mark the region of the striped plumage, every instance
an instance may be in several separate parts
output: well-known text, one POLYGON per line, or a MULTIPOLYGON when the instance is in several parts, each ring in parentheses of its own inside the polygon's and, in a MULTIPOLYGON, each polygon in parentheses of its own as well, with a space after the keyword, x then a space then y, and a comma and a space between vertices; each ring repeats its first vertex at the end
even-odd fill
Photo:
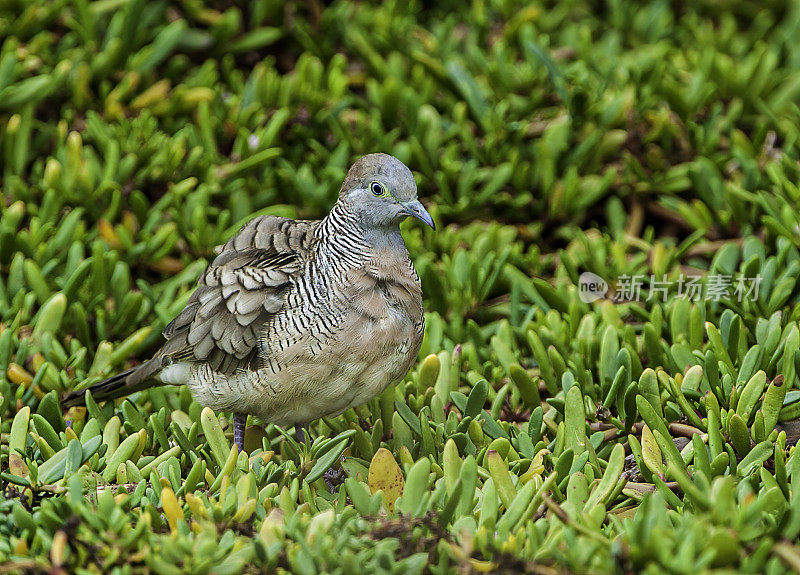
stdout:
MULTIPOLYGON (((410 368, 421 345, 424 324, 420 283, 399 231, 399 223, 411 214, 434 227, 431 219, 416 197, 416 187, 411 171, 398 160, 382 153, 362 157, 349 171, 338 200, 327 217, 319 221, 298 221, 266 215, 250 221, 226 244, 202 276, 185 309, 163 330, 166 342, 150 361, 90 388, 96 400, 108 399, 159 384, 187 384, 198 402, 215 410, 254 415, 278 425, 304 424, 319 417, 336 414, 371 399, 392 382, 401 379, 410 368)), ((73 392, 63 402, 68 405, 81 402, 85 392, 73 392)))

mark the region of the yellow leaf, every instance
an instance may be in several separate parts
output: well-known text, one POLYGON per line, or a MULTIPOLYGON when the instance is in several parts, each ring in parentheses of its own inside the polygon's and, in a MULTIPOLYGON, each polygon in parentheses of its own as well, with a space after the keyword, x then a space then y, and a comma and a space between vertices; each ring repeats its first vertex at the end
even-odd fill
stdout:
POLYGON ((332 527, 335 518, 334 509, 329 509, 319 513, 313 517, 307 529, 306 539, 309 544, 313 545, 320 534, 327 533, 332 527))
POLYGON ((662 475, 664 471, 664 467, 662 459, 662 455, 655 438, 652 432, 647 425, 644 425, 642 431, 642 456, 646 466, 655 474, 662 475))
POLYGON ((274 508, 267 516, 262 523, 259 533, 260 537, 264 543, 269 546, 273 543, 282 539, 284 527, 284 512, 278 508, 274 508))
POLYGON ((395 501, 402 495, 405 484, 402 472, 390 451, 384 448, 380 448, 375 454, 370 464, 368 477, 368 481, 371 493, 373 494, 380 490, 386 499, 388 509, 391 513, 394 509, 395 501))
POLYGON ((493 562, 481 560, 470 558, 469 562, 472 568, 476 571, 480 573, 489 573, 495 570, 496 566, 493 562))
POLYGON ((176 497, 172 489, 168 487, 164 487, 161 492, 162 504, 164 513, 168 521, 171 530, 174 534, 177 530, 178 522, 185 519, 183 510, 176 497))
POLYGON ((27 541, 24 539, 18 539, 13 548, 13 554, 19 556, 25 557, 28 556, 29 549, 28 548, 27 541))
POLYGON ((22 459, 17 453, 11 453, 9 456, 9 467, 10 473, 19 477, 27 477, 29 473, 27 466, 22 459))
POLYGON ((7 370, 7 378, 13 383, 27 387, 33 382, 34 377, 18 364, 14 363, 9 363, 7 370))
POLYGON ((544 464, 544 457, 550 453, 548 449, 541 449, 534 457, 527 471, 519 477, 521 484, 524 484, 536 477, 542 478, 541 477, 545 469, 544 464))
POLYGON ((50 553, 51 562, 56 569, 62 566, 64 562, 64 554, 67 542, 66 532, 62 530, 57 530, 53 537, 50 553))
POLYGON ((67 427, 65 431, 65 435, 66 435, 68 439, 67 441, 74 440, 72 439, 78 440, 80 440, 79 439, 76 433, 71 427, 67 427))
POLYGON ((185 500, 189 507, 191 514, 194 519, 204 519, 208 518, 208 512, 202 500, 192 493, 186 493, 185 500))

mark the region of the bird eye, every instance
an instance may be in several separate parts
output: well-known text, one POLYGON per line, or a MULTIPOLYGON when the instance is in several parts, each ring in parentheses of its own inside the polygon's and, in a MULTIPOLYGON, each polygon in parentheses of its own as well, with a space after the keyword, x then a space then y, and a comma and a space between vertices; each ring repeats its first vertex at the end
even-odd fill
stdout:
POLYGON ((370 183, 370 189, 373 195, 378 196, 382 196, 385 192, 385 188, 380 182, 374 181, 370 183))

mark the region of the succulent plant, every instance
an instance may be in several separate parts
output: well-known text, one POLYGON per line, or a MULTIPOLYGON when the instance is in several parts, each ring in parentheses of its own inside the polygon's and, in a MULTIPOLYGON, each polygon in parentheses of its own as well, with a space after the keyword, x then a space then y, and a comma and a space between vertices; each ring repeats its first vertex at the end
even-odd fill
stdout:
POLYGON ((775 2, 695 3, 690 5, 572 2, 364 3, 77 0, 73 3, 0 1, 0 484, 0 570, 96 573, 383 572, 785 572, 800 569, 800 425, 800 215, 800 50, 800 8, 775 2), (424 286, 427 328, 418 363, 408 376, 363 407, 313 423, 306 444, 274 425, 253 421, 242 454, 232 445, 230 420, 194 403, 187 389, 153 389, 123 401, 61 411, 58 397, 132 365, 157 345, 162 328, 181 309, 214 250, 254 213, 316 218, 327 210, 353 157, 372 151, 390 152, 411 166, 441 228, 436 234, 410 227, 404 233, 424 286), (586 272, 604 289, 586 298, 586 272))

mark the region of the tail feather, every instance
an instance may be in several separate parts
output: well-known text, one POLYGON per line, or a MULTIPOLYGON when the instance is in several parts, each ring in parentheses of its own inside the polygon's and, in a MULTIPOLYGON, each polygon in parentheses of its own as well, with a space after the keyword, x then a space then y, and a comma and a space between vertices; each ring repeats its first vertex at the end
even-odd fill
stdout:
POLYGON ((110 400, 158 385, 159 381, 150 377, 142 378, 143 371, 150 372, 145 363, 110 377, 85 389, 73 391, 66 395, 61 402, 63 408, 85 404, 85 395, 87 390, 91 392, 93 399, 98 402, 110 400))

